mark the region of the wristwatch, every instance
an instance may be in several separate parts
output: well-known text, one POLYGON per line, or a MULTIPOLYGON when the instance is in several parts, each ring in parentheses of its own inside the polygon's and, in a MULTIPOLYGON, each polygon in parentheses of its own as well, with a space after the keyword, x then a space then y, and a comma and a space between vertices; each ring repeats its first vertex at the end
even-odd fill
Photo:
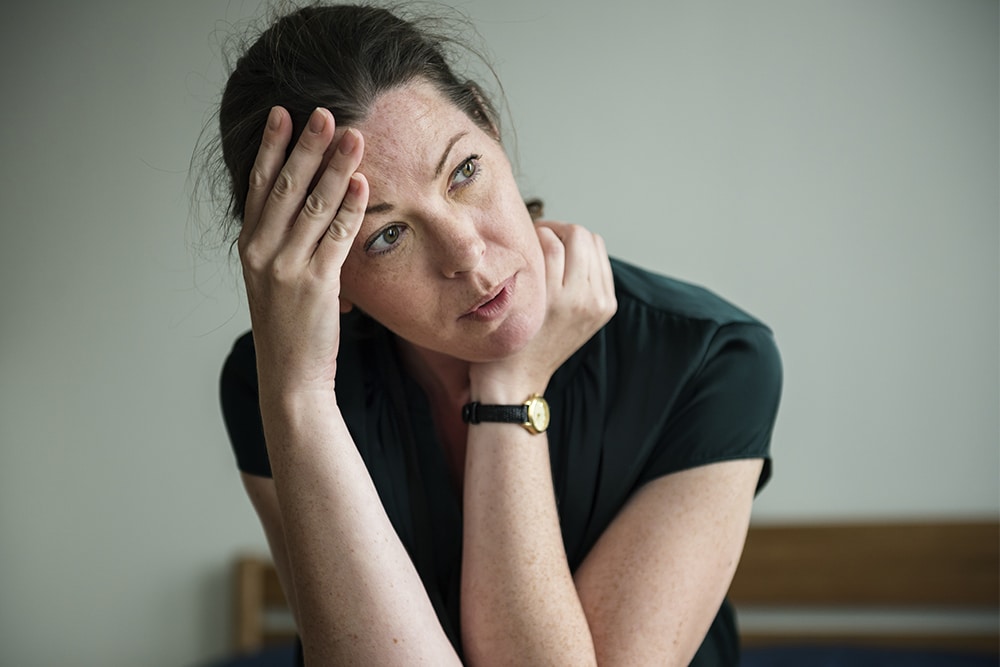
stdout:
POLYGON ((550 419, 549 405, 541 395, 533 394, 522 405, 486 405, 476 402, 472 402, 465 405, 462 410, 462 418, 465 423, 478 424, 482 422, 505 423, 519 424, 532 434, 538 434, 544 432, 548 427, 550 419))

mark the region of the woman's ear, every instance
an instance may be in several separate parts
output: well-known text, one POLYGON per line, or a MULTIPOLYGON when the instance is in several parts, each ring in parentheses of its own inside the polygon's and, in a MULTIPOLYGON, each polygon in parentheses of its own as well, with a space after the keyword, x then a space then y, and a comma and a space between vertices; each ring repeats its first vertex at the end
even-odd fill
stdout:
POLYGON ((528 210, 530 216, 533 222, 540 220, 544 215, 544 202, 539 198, 534 198, 525 201, 525 204, 528 210))

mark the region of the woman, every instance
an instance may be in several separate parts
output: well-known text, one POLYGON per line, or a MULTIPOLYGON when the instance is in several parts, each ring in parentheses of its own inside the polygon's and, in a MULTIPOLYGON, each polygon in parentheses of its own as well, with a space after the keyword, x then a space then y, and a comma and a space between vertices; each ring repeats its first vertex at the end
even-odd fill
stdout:
POLYGON ((238 237, 253 331, 237 341, 221 376, 224 414, 247 491, 262 522, 309 664, 736 664, 738 653, 734 622, 724 598, 745 538, 753 496, 769 475, 768 446, 780 389, 780 366, 769 330, 749 316, 703 290, 609 260, 602 239, 578 226, 533 220, 519 193, 500 139, 495 111, 479 87, 454 76, 437 37, 381 9, 343 6, 305 8, 277 20, 241 57, 228 82, 220 108, 221 144, 232 187, 231 213, 242 225, 238 237))

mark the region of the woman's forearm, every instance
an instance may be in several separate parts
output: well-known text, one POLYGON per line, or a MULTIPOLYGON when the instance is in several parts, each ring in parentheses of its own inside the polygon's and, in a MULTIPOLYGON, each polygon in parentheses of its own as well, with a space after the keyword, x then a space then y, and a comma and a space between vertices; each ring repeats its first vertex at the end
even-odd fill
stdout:
POLYGON ((464 650, 471 664, 587 665, 596 662, 590 631, 566 559, 553 492, 546 435, 532 435, 513 424, 481 424, 470 426, 465 473, 462 590, 462 630, 464 650))
MULTIPOLYGON (((476 663, 583 665, 596 664, 594 640, 566 558, 553 487, 546 434, 532 434, 515 424, 482 423, 469 426, 465 466, 462 595, 463 648, 476 663)), ((556 370, 614 316, 617 306, 613 276, 603 239, 578 226, 549 222, 535 224, 545 263, 546 310, 542 327, 523 348, 503 358, 472 364, 469 371, 469 398, 487 404, 512 405, 547 385, 556 370)))
POLYGON ((440 625, 418 575, 381 505, 380 499, 331 393, 262 401, 262 415, 285 536, 306 659, 309 664, 430 664, 435 665, 458 664, 458 659, 440 625))

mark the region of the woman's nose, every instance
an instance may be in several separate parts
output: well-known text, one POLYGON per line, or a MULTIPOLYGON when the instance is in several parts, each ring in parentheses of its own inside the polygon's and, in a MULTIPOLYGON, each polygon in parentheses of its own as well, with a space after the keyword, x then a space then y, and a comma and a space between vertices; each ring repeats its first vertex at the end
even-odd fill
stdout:
POLYGON ((439 268, 446 277, 452 278, 476 269, 485 254, 486 243, 473 221, 460 218, 452 218, 446 222, 442 221, 438 226, 438 260, 439 268))

